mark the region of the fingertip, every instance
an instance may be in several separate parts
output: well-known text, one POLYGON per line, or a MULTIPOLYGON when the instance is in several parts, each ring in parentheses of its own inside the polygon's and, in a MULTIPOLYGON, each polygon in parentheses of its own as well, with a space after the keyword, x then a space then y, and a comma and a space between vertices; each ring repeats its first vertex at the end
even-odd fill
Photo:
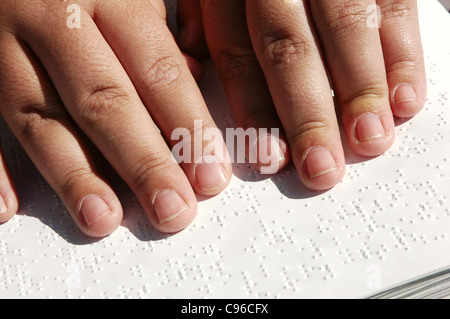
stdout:
POLYGON ((19 202, 18 197, 14 183, 11 177, 10 172, 3 156, 3 153, 0 149, 0 223, 4 223, 8 221, 15 216, 19 209, 19 202))
POLYGON ((285 137, 277 137, 271 134, 264 134, 259 137, 251 147, 249 152, 250 158, 250 162, 255 162, 255 167, 264 175, 270 175, 278 172, 285 168, 290 161, 290 151, 285 137))
POLYGON ((216 195, 220 193, 226 188, 230 181, 231 177, 231 166, 226 163, 213 156, 209 155, 200 159, 193 167, 193 183, 194 190, 198 193, 202 195, 208 196, 212 196, 216 195))
POLYGON ((381 155, 390 149, 394 142, 395 138, 395 126, 392 114, 390 111, 382 114, 378 114, 371 112, 366 112, 356 117, 353 124, 353 127, 349 129, 348 136, 349 143, 353 151, 360 156, 369 157, 373 157, 381 155))
POLYGON ((300 177, 304 185, 311 190, 320 191, 324 191, 333 188, 343 179, 345 172, 345 162, 342 157, 335 154, 330 149, 320 146, 313 147, 307 151, 303 161, 303 165, 300 173, 300 177))
POLYGON ((2 191, 0 194, 0 223, 4 223, 8 221, 14 217, 18 211, 19 206, 18 202, 17 197, 12 191, 2 191))
POLYGON ((420 97, 427 95, 419 92, 424 90, 419 90, 412 85, 407 83, 402 83, 397 85, 393 91, 392 98, 392 109, 393 113, 396 117, 403 118, 408 118, 412 117, 416 115, 421 111, 424 106, 425 98, 420 97))
POLYGON ((193 221, 197 213, 197 201, 180 190, 170 189, 162 189, 154 195, 151 201, 151 205, 152 211, 149 217, 152 223, 156 229, 163 233, 176 233, 188 227, 193 221))
POLYGON ((341 167, 341 168, 331 171, 323 175, 317 177, 311 178, 307 178, 302 180, 304 185, 308 188, 314 191, 325 191, 329 190, 333 188, 341 182, 344 176, 345 172, 345 167, 341 167))
POLYGON ((86 195, 80 202, 76 220, 81 230, 87 235, 91 237, 98 238, 105 237, 113 233, 119 226, 122 221, 123 215, 123 211, 118 199, 105 195, 86 195))

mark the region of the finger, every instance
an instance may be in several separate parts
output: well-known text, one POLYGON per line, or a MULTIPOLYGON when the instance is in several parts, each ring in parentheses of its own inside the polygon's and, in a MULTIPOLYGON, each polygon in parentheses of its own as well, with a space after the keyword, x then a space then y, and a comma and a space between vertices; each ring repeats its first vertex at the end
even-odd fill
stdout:
POLYGON ((149 0, 151 5, 152 5, 156 12, 162 20, 166 20, 167 18, 167 14, 166 7, 164 1, 165 0, 149 0))
MULTIPOLYGON (((23 34, 43 63, 63 102, 73 119, 99 149, 108 161, 135 193, 156 228, 164 232, 176 232, 186 227, 193 219, 197 210, 197 202, 189 182, 180 167, 175 163, 165 142, 148 113, 124 69, 92 19, 93 11, 81 11, 81 28, 68 30, 61 27, 61 21, 65 21, 65 13, 64 6, 59 3, 52 6, 55 26, 50 23, 45 27, 27 26, 27 32, 23 34)), ((171 73, 163 73, 164 69, 159 69, 160 64, 147 59, 146 71, 156 82, 162 84, 171 80, 171 73)), ((140 17, 149 21, 162 21, 153 10, 153 16, 145 15, 146 11, 141 11, 127 21, 131 21, 140 17)), ((142 35, 137 41, 143 43, 155 40, 142 35)), ((132 30, 137 34, 146 29, 142 24, 132 30)), ((101 20, 100 7, 96 7, 95 18, 101 20)), ((129 36, 125 31, 122 36, 129 36)), ((126 50, 133 50, 128 45, 126 50)), ((128 11, 122 8, 121 12, 128 11)), ((144 1, 149 6, 150 2, 144 1)))
POLYGON ((304 184, 312 189, 322 190, 330 188, 337 184, 342 178, 345 170, 345 161, 329 83, 304 2, 279 0, 273 1, 256 0, 246 2, 249 28, 254 48, 267 80, 273 100, 291 148, 291 157, 304 184))
POLYGON ((200 82, 204 77, 204 69, 201 63, 192 57, 187 54, 183 52, 183 55, 190 71, 196 82, 200 82))
POLYGON ((352 149, 357 153, 364 156, 375 156, 384 153, 393 143, 395 135, 395 126, 391 109, 382 49, 378 29, 374 27, 368 27, 369 10, 370 6, 375 4, 374 0, 355 1, 347 0, 332 1, 324 0, 322 1, 310 1, 312 16, 317 27, 335 92, 342 119, 343 126, 352 149))
POLYGON ((417 2, 416 0, 390 1, 383 0, 377 2, 380 7, 381 15, 381 30, 380 28, 381 41, 383 49, 390 95, 390 99, 394 115, 401 117, 410 117, 415 115, 423 108, 426 98, 427 87, 424 62, 423 50, 420 35, 417 2))
POLYGON ((5 162, 2 151, 0 149, 0 223, 3 223, 9 220, 17 213, 19 205, 17 196, 14 185, 5 162))
POLYGON ((289 154, 284 134, 270 134, 271 129, 279 130, 281 126, 265 78, 253 49, 247 25, 245 3, 241 0, 231 0, 227 1, 204 1, 202 8, 207 40, 214 61, 225 88, 232 111, 239 127, 244 129, 250 137, 246 150, 248 160, 264 171, 271 167, 273 173, 283 168, 289 162, 289 154), (269 145, 272 151, 265 153, 270 157, 260 156, 269 145), (251 137, 251 129, 256 129, 251 137))
POLYGON ((208 54, 208 49, 205 38, 202 15, 200 5, 200 0, 178 0, 177 15, 178 27, 179 31, 177 35, 177 39, 180 49, 197 59, 200 60, 204 59, 208 54))
MULTIPOLYGON (((202 66, 197 60, 186 53, 183 53, 189 68, 196 81, 198 82, 202 80, 204 75, 204 70, 202 66)), ((150 2, 153 7, 158 14, 161 19, 162 20, 166 21, 167 19, 167 14, 165 6, 163 0, 150 0, 150 2)))
POLYGON ((153 119, 172 146, 178 145, 179 140, 171 140, 175 129, 185 129, 189 132, 191 137, 198 137, 198 141, 192 138, 191 143, 187 143, 186 148, 190 148, 192 156, 184 156, 185 160, 181 164, 194 189, 204 195, 215 195, 221 192, 227 185, 231 177, 231 167, 227 160, 226 148, 221 135, 216 133, 217 140, 210 140, 207 136, 209 132, 213 132, 218 130, 206 106, 196 82, 191 75, 183 57, 164 22, 156 17, 153 10, 146 1, 137 1, 131 8, 122 1, 117 1, 114 11, 107 5, 99 7, 97 14, 97 24, 110 45, 114 48, 116 53, 132 80, 142 100, 147 107, 153 119), (209 155, 216 155, 217 162, 211 163, 205 163, 204 159, 209 155), (127 12, 126 16, 118 13, 117 6, 123 6, 122 12, 127 12), (125 31, 119 27, 121 23, 127 23, 128 27, 125 31), (201 146, 200 152, 194 148, 196 141, 201 146), (212 154, 207 149, 215 145, 212 154))
MULTIPOLYGON (((99 175, 95 166, 95 160, 84 147, 82 137, 61 104, 44 71, 26 45, 20 44, 14 39, 0 41, 3 45, 0 49, 0 99, 1 111, 6 121, 33 161, 42 174, 57 193, 82 231, 92 237, 102 237, 110 234, 119 226, 122 219, 122 209, 118 199, 113 191, 99 175)), ((17 209, 17 205, 10 196, 11 211, 17 209)))

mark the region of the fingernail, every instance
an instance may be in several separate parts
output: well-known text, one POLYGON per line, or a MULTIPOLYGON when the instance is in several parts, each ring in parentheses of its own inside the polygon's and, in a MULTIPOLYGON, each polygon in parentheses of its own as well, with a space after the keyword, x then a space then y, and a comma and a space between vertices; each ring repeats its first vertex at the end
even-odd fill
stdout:
POLYGON ((200 189, 207 191, 216 189, 226 182, 226 174, 225 170, 223 166, 218 159, 213 156, 207 156, 202 158, 199 162, 195 164, 194 169, 194 174, 195 182, 200 189))
POLYGON ((394 95, 394 99, 396 104, 400 104, 409 102, 416 103, 417 103, 417 97, 415 89, 410 85, 408 84, 400 84, 397 88, 394 95))
POLYGON ((154 198, 152 204, 154 210, 160 224, 168 222, 174 219, 180 215, 190 207, 187 204, 180 196, 176 191, 168 189, 169 190, 162 190, 157 193, 154 198))
POLYGON ((336 162, 329 150, 323 147, 314 147, 307 152, 306 159, 306 165, 308 174, 310 179, 313 179, 324 175, 338 169, 336 162))
POLYGON ((7 212, 7 206, 3 196, 0 195, 0 214, 8 213, 7 212))
POLYGON ((90 195, 85 197, 81 203, 80 207, 80 211, 87 225, 89 226, 97 222, 103 218, 107 215, 112 213, 110 208, 104 200, 99 197, 95 195, 90 195))
POLYGON ((361 142, 366 142, 372 140, 383 138, 386 136, 386 133, 383 125, 380 119, 376 114, 370 113, 366 113, 361 116, 358 120, 356 124, 356 135, 357 139, 361 142))
POLYGON ((263 135, 259 137, 252 148, 253 155, 256 157, 258 166, 260 167, 261 172, 266 171, 269 169, 272 171, 266 172, 267 174, 276 173, 282 165, 284 160, 285 160, 285 156, 280 144, 280 140, 269 134, 267 135, 263 135))

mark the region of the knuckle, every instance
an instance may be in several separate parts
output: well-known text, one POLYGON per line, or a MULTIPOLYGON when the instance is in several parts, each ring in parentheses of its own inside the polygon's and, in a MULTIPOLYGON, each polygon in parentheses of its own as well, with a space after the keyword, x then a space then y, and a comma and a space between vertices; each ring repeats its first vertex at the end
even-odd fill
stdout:
POLYGON ((265 62, 268 66, 286 68, 292 65, 292 63, 303 57, 308 56, 311 54, 314 42, 307 40, 307 38, 301 35, 288 34, 281 37, 272 37, 265 40, 263 56, 265 62))
POLYGON ((422 63, 417 55, 418 54, 414 54, 410 53, 412 54, 405 54, 401 55, 390 61, 390 63, 386 65, 386 70, 387 74, 391 74, 397 72, 404 72, 410 70, 410 71, 415 73, 418 69, 422 67, 422 63))
POLYGON ((68 115, 64 112, 62 108, 52 107, 50 105, 43 103, 36 103, 34 104, 29 104, 21 108, 21 110, 17 113, 15 121, 15 126, 19 131, 19 135, 24 138, 30 139, 40 132, 44 132, 46 127, 55 121, 62 122, 67 121, 68 115))
POLYGON ((211 118, 207 117, 200 113, 194 112, 190 112, 186 114, 186 118, 191 119, 191 123, 194 123, 194 125, 186 125, 186 121, 174 121, 174 127, 185 128, 188 130, 191 137, 197 136, 199 134, 205 134, 209 129, 217 127, 211 118))
MULTIPOLYGON (((192 163, 197 161, 196 155, 202 155, 200 154, 196 154, 195 145, 194 140, 198 138, 201 142, 203 148, 211 142, 208 132, 214 132, 210 130, 217 129, 214 122, 210 119, 205 118, 198 116, 193 115, 192 118, 197 119, 201 118, 201 120, 195 120, 193 121, 201 124, 194 124, 193 126, 187 127, 188 132, 192 138, 190 146, 191 150, 191 161, 192 163)), ((183 125, 178 126, 183 128, 183 125)), ((184 147, 188 147, 187 145, 184 147)))
POLYGON ((364 103, 371 100, 383 99, 388 96, 388 88, 386 83, 374 83, 355 90, 347 97, 343 99, 339 99, 339 102, 345 105, 359 103, 364 103))
POLYGON ((380 7, 383 18, 383 19, 388 20, 394 18, 409 18, 413 16, 414 8, 413 4, 409 1, 399 0, 396 0, 392 1, 388 1, 383 5, 380 7))
POLYGON ((153 179, 156 174, 160 176, 165 172, 169 172, 173 164, 173 162, 169 155, 165 156, 160 154, 152 154, 145 156, 134 164, 134 167, 132 167, 131 172, 133 172, 131 183, 132 186, 137 189, 143 188, 149 181, 153 179))
POLYGON ((326 31, 332 34, 344 32, 348 32, 356 30, 365 29, 368 17, 368 13, 367 8, 362 6, 358 1, 348 1, 344 4, 336 4, 335 7, 328 11, 330 15, 326 27, 326 31))
POLYGON ((254 72, 259 66, 256 55, 252 52, 253 53, 238 52, 232 49, 228 49, 219 53, 217 58, 217 62, 223 76, 227 79, 233 80, 233 79, 248 75, 254 72))
POLYGON ((30 139, 38 132, 45 128, 48 122, 40 115, 35 113, 31 114, 23 114, 18 121, 18 126, 20 133, 19 133, 23 138, 30 139))
POLYGON ((80 185, 86 186, 86 182, 92 177, 92 172, 89 168, 85 167, 76 167, 72 168, 65 172, 63 178, 56 181, 54 187, 56 191, 65 196, 70 196, 74 188, 80 185))
POLYGON ((180 64, 176 60, 173 56, 168 55, 162 56, 153 61, 147 69, 142 73, 141 80, 145 90, 153 91, 161 87, 167 86, 176 83, 180 78, 182 74, 182 68, 180 64))
POLYGON ((315 120, 311 119, 304 122, 292 129, 285 133, 288 135, 286 136, 291 145, 295 145, 296 143, 307 144, 307 140, 315 138, 318 136, 323 136, 323 131, 327 131, 331 128, 331 124, 328 123, 324 120, 315 120))
POLYGON ((92 91, 80 104, 80 113, 84 121, 91 123, 95 123, 103 119, 111 117, 118 113, 118 110, 131 102, 131 98, 124 88, 117 85, 110 85, 108 86, 101 86, 92 90, 92 91))
POLYGON ((239 122, 241 122, 239 124, 245 128, 253 127, 258 126, 257 123, 261 122, 261 119, 265 119, 270 118, 270 119, 277 118, 276 112, 274 112, 273 108, 272 110, 268 110, 267 108, 260 107, 262 108, 255 108, 244 113, 242 117, 239 122))

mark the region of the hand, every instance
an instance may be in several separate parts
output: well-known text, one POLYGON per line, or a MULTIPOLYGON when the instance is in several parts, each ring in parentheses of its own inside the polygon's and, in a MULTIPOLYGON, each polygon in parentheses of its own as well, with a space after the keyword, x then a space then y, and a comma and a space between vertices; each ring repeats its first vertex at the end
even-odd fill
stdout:
MULTIPOLYGON (((118 198, 102 173, 102 156, 108 161, 135 193, 156 228, 164 232, 176 232, 187 226, 196 215, 197 205, 194 190, 205 195, 215 195, 225 188, 231 178, 231 166, 220 161, 201 162, 200 158, 178 165, 174 160, 165 139, 171 141, 171 132, 180 126, 192 131, 196 120, 201 122, 204 128, 216 128, 187 65, 196 71, 196 63, 183 56, 165 22, 165 8, 162 0, 107 1, 93 0, 63 1, 26 1, 2 0, 0 4, 0 110, 5 120, 44 177, 58 194, 80 228, 89 236, 100 237, 112 233, 121 223, 123 212, 118 198)), ((0 164, 0 223, 9 220, 18 209, 18 200, 5 166, 0 164)), ((208 141, 201 140, 200 146, 204 147, 208 141)), ((223 141, 216 141, 221 147, 225 148, 223 141)))
MULTIPOLYGON (((181 0, 179 4, 179 45, 186 52, 199 59, 205 57, 208 49, 217 67, 238 125, 244 128, 284 128, 284 135, 290 146, 291 157, 304 184, 313 190, 326 190, 336 185, 344 177, 345 161, 338 122, 341 121, 350 146, 356 154, 370 157, 382 154, 393 144, 395 133, 394 117, 412 117, 423 107, 426 97, 426 82, 422 49, 419 31, 417 5, 416 0, 365 0, 361 1, 343 0, 181 0), (331 85, 335 94, 335 101, 331 92, 331 85)), ((281 136, 278 155, 285 165, 289 155, 281 136)))

